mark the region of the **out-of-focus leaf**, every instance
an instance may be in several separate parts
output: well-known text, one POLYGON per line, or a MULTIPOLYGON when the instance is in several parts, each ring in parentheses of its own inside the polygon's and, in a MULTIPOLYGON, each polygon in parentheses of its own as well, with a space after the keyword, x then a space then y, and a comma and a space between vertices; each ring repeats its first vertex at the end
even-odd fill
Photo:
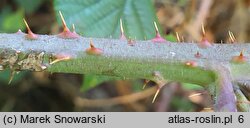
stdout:
MULTIPOLYGON (((112 36, 114 38, 118 38, 120 34, 119 20, 120 18, 123 20, 123 24, 127 38, 128 37, 144 40, 145 39, 150 39, 155 36, 155 32, 154 28, 153 21, 157 21, 153 4, 153 0, 54 0, 54 5, 57 14, 60 9, 63 14, 68 25, 75 24, 77 32, 84 33, 84 36, 91 37, 108 37, 112 36)), ((61 25, 61 20, 58 14, 57 19, 61 25)))
MULTIPOLYGON (((22 20, 24 16, 24 12, 23 10, 19 10, 13 14, 10 7, 9 6, 5 6, 0 13, 0 31, 7 32, 15 32, 19 29, 23 29, 24 25, 22 20)), ((8 84, 10 77, 10 70, 6 70, 4 71, 0 71, 0 79, 1 83, 8 84)), ((17 82, 22 79, 25 75, 26 72, 21 72, 17 74, 16 74, 13 79, 11 83, 13 84, 17 82)))
POLYGON ((6 6, 2 8, 0 12, 0 32, 5 32, 3 29, 3 22, 6 16, 8 16, 11 12, 11 8, 8 6, 6 6))
POLYGON ((24 8, 26 13, 31 13, 37 10, 39 7, 45 0, 14 0, 20 7, 24 8))
POLYGON ((185 6, 186 5, 188 1, 186 0, 178 0, 177 4, 180 6, 185 6))
POLYGON ((106 81, 119 79, 117 77, 113 77, 100 75, 84 75, 84 81, 81 87, 81 91, 85 92, 94 87, 106 81))
POLYGON ((168 34, 170 35, 166 35, 165 38, 167 40, 172 42, 176 42, 177 41, 175 36, 172 34, 168 34))
MULTIPOLYGON (((10 70, 3 70, 5 71, 1 71, 0 74, 0 79, 1 83, 3 83, 8 84, 10 76, 10 70)), ((14 84, 23 78, 27 72, 23 71, 24 72, 19 72, 17 75, 16 73, 11 83, 12 84, 14 84)))
POLYGON ((24 15, 24 11, 20 9, 21 10, 19 10, 16 12, 9 15, 4 18, 2 26, 4 31, 9 32, 15 32, 19 29, 23 29, 24 27, 23 22, 22 18, 23 20, 24 15))

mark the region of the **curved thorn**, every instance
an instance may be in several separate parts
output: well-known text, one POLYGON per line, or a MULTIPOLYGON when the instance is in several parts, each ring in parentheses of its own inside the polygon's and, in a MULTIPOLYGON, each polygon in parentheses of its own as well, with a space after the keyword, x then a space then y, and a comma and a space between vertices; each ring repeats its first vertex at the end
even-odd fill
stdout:
POLYGON ((203 95, 203 93, 197 93, 187 96, 190 98, 198 96, 203 95))
POLYGON ((150 80, 146 80, 145 79, 144 84, 142 89, 145 89, 146 85, 148 84, 150 80))
POLYGON ((152 101, 152 103, 154 103, 160 91, 160 88, 158 88, 156 92, 152 101))
POLYGON ((57 59, 49 63, 51 65, 61 61, 63 61, 71 59, 69 56, 68 57, 60 58, 57 59))

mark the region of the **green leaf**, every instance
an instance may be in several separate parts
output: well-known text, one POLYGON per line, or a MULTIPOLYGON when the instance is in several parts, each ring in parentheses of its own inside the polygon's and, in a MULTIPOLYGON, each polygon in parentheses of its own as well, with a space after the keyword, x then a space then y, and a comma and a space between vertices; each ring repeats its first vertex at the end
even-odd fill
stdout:
POLYGON ((117 77, 113 77, 100 75, 84 75, 84 81, 81 87, 81 91, 85 92, 94 87, 95 87, 100 84, 107 81, 112 80, 118 79, 117 77))
POLYGON ((88 37, 108 37, 112 36, 112 38, 119 38, 120 32, 119 22, 120 18, 123 20, 123 24, 125 31, 126 36, 129 37, 143 40, 146 39, 150 39, 155 36, 155 32, 154 28, 153 21, 157 21, 153 4, 153 0, 54 0, 54 4, 57 15, 58 22, 61 24, 61 20, 58 14, 59 9, 62 12, 67 23, 69 25, 75 24, 77 32, 82 33, 88 37))
POLYGON ((21 9, 19 10, 15 13, 13 13, 9 15, 4 18, 2 26, 4 31, 9 32, 15 32, 19 29, 23 29, 24 27, 23 20, 22 20, 24 16, 24 11, 21 9))
POLYGON ((11 14, 11 8, 9 6, 5 6, 1 9, 0 16, 0 32, 7 32, 3 30, 3 22, 5 18, 6 17, 11 14))

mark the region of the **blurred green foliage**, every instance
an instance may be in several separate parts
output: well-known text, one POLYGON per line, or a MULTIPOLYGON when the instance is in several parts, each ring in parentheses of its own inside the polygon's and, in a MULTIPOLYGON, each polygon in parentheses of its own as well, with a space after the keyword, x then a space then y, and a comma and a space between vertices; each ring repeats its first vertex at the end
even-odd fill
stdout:
POLYGON ((23 30, 25 27, 23 23, 23 20, 22 20, 24 17, 24 11, 23 9, 19 9, 19 10, 6 16, 5 17, 3 20, 2 25, 2 29, 5 31, 11 32, 15 32, 19 29, 23 30))
POLYGON ((169 34, 165 36, 165 39, 172 42, 176 42, 177 41, 175 36, 173 34, 169 34))
MULTIPOLYGON (((5 71, 1 71, 0 74, 0 79, 1 83, 4 83, 5 85, 8 84, 10 78, 10 74, 11 74, 10 70, 3 70, 5 71)), ((11 83, 12 84, 14 84, 21 80, 22 80, 22 79, 25 75, 27 72, 23 71, 25 72, 21 72, 17 73, 16 74, 13 79, 11 83)))
POLYGON ((185 98, 183 97, 175 96, 171 101, 171 108, 176 108, 175 112, 176 111, 183 112, 193 112, 194 110, 194 104, 185 98))
POLYGON ((25 16, 25 14, 29 14, 28 15, 32 14, 39 9, 39 8, 42 4, 43 3, 47 1, 48 0, 13 0, 14 4, 18 6, 17 7, 16 9, 13 9, 12 5, 6 4, 8 5, 3 6, 3 8, 1 8, 0 17, 0 31, 3 32, 15 32, 19 29, 23 30, 25 27, 23 23, 23 19, 25 16))
MULTIPOLYGON (((16 10, 11 7, 11 4, 8 4, 2 8, 1 7, 0 16, 0 32, 10 33, 11 32, 17 32, 18 30, 19 29, 24 30, 25 28, 25 26, 23 22, 23 18, 25 18, 25 14, 31 14, 35 12, 42 4, 44 2, 48 0, 13 0, 14 4, 18 5, 17 6, 16 10)), ((0 81, 6 84, 8 83, 10 76, 10 70, 0 71, 0 81)), ((13 84, 20 80, 24 77, 27 72, 21 72, 14 76, 12 83, 13 84)))

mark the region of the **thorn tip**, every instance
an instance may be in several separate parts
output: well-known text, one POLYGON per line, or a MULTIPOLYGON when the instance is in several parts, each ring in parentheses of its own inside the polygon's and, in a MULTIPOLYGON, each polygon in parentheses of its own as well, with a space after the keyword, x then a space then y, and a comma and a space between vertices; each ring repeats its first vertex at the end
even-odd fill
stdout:
POLYGON ((234 56, 232 59, 232 62, 237 63, 245 63, 247 61, 247 57, 245 55, 244 57, 243 51, 244 53, 244 49, 243 49, 238 56, 234 56))
POLYGON ((202 35, 205 36, 205 32, 204 23, 202 23, 202 35))
POLYGON ((210 43, 206 36, 205 27, 204 29, 204 25, 203 22, 201 27, 202 31, 202 38, 200 42, 199 41, 198 45, 200 48, 204 48, 204 49, 212 46, 212 43, 210 43))
POLYGON ((59 12, 60 18, 61 18, 64 29, 65 31, 67 29, 68 31, 67 25, 63 16, 60 10, 59 12))
POLYGON ((75 26, 76 25, 72 24, 73 32, 75 32, 75 26))
POLYGON ((159 32, 158 26, 157 25, 155 21, 154 20, 154 25, 156 32, 159 32))

